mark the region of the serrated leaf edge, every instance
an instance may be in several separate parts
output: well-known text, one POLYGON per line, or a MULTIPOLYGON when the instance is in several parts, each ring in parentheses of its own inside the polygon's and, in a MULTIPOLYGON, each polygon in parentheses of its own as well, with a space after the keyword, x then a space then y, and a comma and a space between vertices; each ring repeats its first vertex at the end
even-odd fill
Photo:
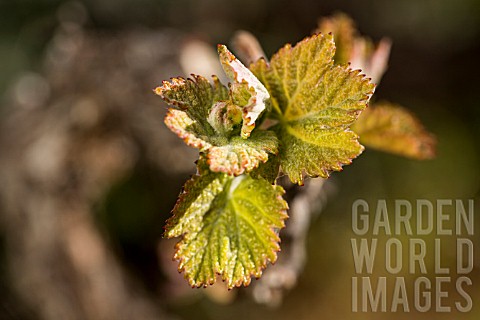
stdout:
MULTIPOLYGON (((221 276, 223 282, 227 281, 227 286, 229 290, 233 289, 234 287, 249 286, 252 280, 252 276, 258 279, 262 276, 264 270, 267 266, 268 263, 275 264, 278 257, 277 253, 281 251, 280 242, 279 231, 285 227, 285 221, 288 217, 287 210, 289 209, 288 204, 282 197, 285 191, 281 186, 276 185, 272 185, 275 191, 277 200, 282 204, 283 208, 279 211, 281 223, 281 227, 269 226, 270 230, 275 234, 274 248, 271 253, 274 259, 270 259, 267 255, 263 255, 263 260, 256 270, 251 272, 247 275, 236 281, 228 282, 228 276, 225 271, 221 271, 214 267, 214 274, 221 276)), ((173 259, 179 262, 178 268, 178 272, 184 274, 184 278, 188 281, 189 285, 193 288, 207 287, 216 283, 218 277, 213 277, 206 283, 201 282, 188 277, 185 267, 183 264, 184 257, 179 256, 180 247, 190 232, 185 232, 182 234, 170 234, 167 230, 171 225, 175 216, 175 212, 181 202, 187 197, 188 191, 188 183, 194 183, 194 179, 200 177, 199 175, 195 175, 190 179, 188 180, 178 198, 172 213, 173 214, 167 221, 165 228, 164 237, 171 238, 181 236, 181 238, 175 245, 175 251, 173 259)), ((239 179, 236 184, 235 189, 241 183, 241 179, 245 176, 239 176, 233 179, 239 179)), ((232 181, 229 189, 229 193, 233 193, 232 186, 235 181, 232 181)))

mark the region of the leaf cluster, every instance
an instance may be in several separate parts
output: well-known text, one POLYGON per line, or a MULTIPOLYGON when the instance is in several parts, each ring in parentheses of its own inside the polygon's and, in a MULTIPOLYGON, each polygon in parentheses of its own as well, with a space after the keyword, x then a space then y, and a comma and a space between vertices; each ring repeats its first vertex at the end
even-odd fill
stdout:
POLYGON ((339 170, 362 152, 363 148, 358 141, 358 136, 349 128, 366 106, 375 86, 358 70, 352 71, 347 65, 334 65, 335 45, 331 34, 317 34, 303 40, 294 46, 286 45, 269 60, 260 59, 247 68, 223 45, 218 46, 219 57, 225 72, 231 81, 226 87, 214 76, 211 82, 195 74, 190 79, 176 78, 165 82, 154 91, 171 106, 165 119, 166 125, 189 145, 199 149, 198 173, 188 181, 165 228, 166 237, 182 236, 174 257, 180 261, 179 268, 192 286, 203 286, 215 283, 217 273, 230 287, 250 284, 251 276, 259 277, 268 262, 275 262, 279 244, 278 232, 284 225, 288 204, 282 199, 283 189, 274 183, 279 173, 287 174, 294 183, 303 184, 305 177, 328 177, 330 172, 339 170))
POLYGON ((218 46, 219 59, 230 82, 226 87, 215 75, 211 81, 197 74, 188 79, 174 78, 154 90, 170 106, 164 123, 188 145, 199 149, 197 172, 185 185, 165 229, 165 237, 182 237, 176 247, 175 259, 179 260, 179 271, 183 272, 192 287, 212 285, 219 275, 230 288, 249 284, 252 276, 259 278, 268 262, 275 263, 279 249, 279 231, 284 227, 288 206, 282 197, 284 190, 276 182, 279 175, 287 175, 292 182, 301 185, 310 177, 328 178, 332 171, 339 171, 365 150, 359 140, 379 149, 416 158, 425 159, 433 156, 434 140, 423 128, 417 119, 402 108, 389 103, 383 103, 359 116, 366 108, 376 86, 358 69, 353 71, 347 62, 351 59, 359 61, 379 77, 385 71, 374 64, 382 56, 370 40, 358 36, 351 20, 343 14, 320 22, 320 31, 331 29, 336 33, 320 32, 304 39, 294 46, 287 44, 271 57, 270 61, 262 58, 254 62, 247 68, 223 45, 218 46), (341 45, 336 53, 335 40, 341 45), (358 51, 359 42, 364 49, 358 51))

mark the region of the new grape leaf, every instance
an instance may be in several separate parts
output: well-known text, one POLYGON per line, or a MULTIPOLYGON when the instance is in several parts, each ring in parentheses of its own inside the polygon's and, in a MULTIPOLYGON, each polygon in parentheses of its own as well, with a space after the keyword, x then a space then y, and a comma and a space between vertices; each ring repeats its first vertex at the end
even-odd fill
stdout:
MULTIPOLYGON (((343 13, 338 13, 329 17, 325 17, 320 20, 317 32, 326 33, 333 32, 336 49, 334 58, 335 64, 342 64, 350 62, 352 57, 352 53, 354 49, 355 43, 360 38, 356 29, 354 21, 347 15, 343 13)), ((367 42, 369 50, 372 46, 371 42, 367 42)))
POLYGON ((164 235, 170 238, 183 236, 176 246, 175 259, 179 260, 179 271, 184 273, 187 280, 192 287, 206 286, 215 283, 217 274, 221 276, 229 288, 249 284, 252 276, 259 278, 268 261, 275 262, 280 249, 278 232, 284 225, 284 221, 287 217, 286 210, 289 205, 282 199, 283 189, 262 179, 255 179, 247 175, 235 177, 203 170, 203 174, 193 176, 186 184, 173 211, 173 215, 167 222, 164 235))
POLYGON ((303 184, 304 176, 328 178, 330 170, 342 170, 342 165, 348 164, 364 150, 358 141, 358 136, 348 128, 357 118, 361 111, 366 108, 367 103, 374 90, 374 85, 358 70, 353 71, 343 65, 334 65, 333 57, 336 52, 332 34, 318 34, 303 40, 293 47, 288 44, 274 54, 269 64, 262 58, 249 67, 270 92, 273 109, 273 116, 280 121, 273 129, 277 133, 281 146, 279 153, 281 167, 294 183, 303 184))
POLYGON ((206 154, 211 171, 222 172, 236 176, 252 170, 268 160, 268 154, 276 154, 278 150, 278 140, 274 132, 261 130, 256 130, 246 139, 241 138, 236 132, 236 127, 242 121, 241 110, 229 102, 230 96, 228 89, 219 83, 218 79, 214 76, 214 82, 212 86, 208 80, 200 76, 194 76, 193 79, 173 78, 172 82, 164 81, 161 87, 156 88, 155 92, 159 95, 168 103, 178 108, 168 110, 165 120, 166 126, 184 140, 187 145, 200 149, 201 152, 206 154))
POLYGON ((411 113, 407 110, 397 105, 386 102, 381 102, 373 105, 362 113, 357 121, 352 125, 352 129, 360 136, 360 141, 367 146, 383 151, 416 159, 422 160, 434 158, 436 142, 435 138, 428 132, 425 129, 419 120, 411 113))
POLYGON ((378 43, 374 43, 369 37, 361 36, 356 27, 354 21, 347 15, 343 13, 337 13, 330 17, 323 18, 319 21, 319 25, 316 31, 324 33, 333 32, 336 49, 334 59, 336 64, 350 63, 351 67, 355 69, 360 68, 366 75, 372 79, 372 82, 378 85, 387 68, 390 53, 391 43, 388 38, 382 38, 378 43))
POLYGON ((230 87, 231 96, 234 103, 242 108, 243 123, 241 131, 241 135, 245 138, 249 137, 251 132, 255 126, 255 122, 259 116, 266 108, 266 103, 270 97, 268 91, 258 79, 253 75, 251 71, 247 68, 223 45, 219 45, 218 50, 222 66, 226 74, 233 82, 230 87))

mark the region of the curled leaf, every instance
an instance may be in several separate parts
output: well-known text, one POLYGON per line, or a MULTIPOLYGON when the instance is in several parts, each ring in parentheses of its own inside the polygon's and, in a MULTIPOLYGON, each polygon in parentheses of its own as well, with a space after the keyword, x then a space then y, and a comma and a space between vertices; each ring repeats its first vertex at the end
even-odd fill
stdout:
MULTIPOLYGON (((220 83, 215 76, 212 86, 204 77, 193 75, 193 79, 173 78, 171 82, 166 81, 154 91, 168 103, 176 107, 176 109, 170 109, 165 118, 165 124, 190 146, 197 148, 206 153, 210 170, 237 176, 245 172, 249 172, 268 160, 268 154, 277 154, 278 141, 274 132, 259 130, 252 134, 251 131, 255 125, 255 120, 265 107, 263 103, 264 93, 257 92, 254 87, 250 87, 251 77, 255 78, 248 69, 238 71, 238 60, 232 61, 232 71, 239 82, 234 83, 229 90, 220 83), (242 137, 250 136, 248 140, 239 137, 240 124, 243 120, 242 137)), ((222 51, 225 55, 228 51, 222 51)))
POLYGON ((270 131, 254 131, 251 135, 249 139, 245 140, 240 137, 232 137, 227 145, 221 146, 215 146, 208 149, 207 154, 208 163, 212 171, 217 172, 222 172, 237 176, 245 172, 249 172, 258 167, 262 163, 267 162, 269 153, 274 154, 278 153, 278 140, 274 132, 270 131))
POLYGON ((243 110, 243 124, 241 132, 242 137, 245 138, 249 137, 255 126, 255 122, 266 107, 266 102, 270 97, 269 93, 262 83, 258 80, 252 72, 247 68, 223 45, 219 45, 218 50, 221 63, 226 74, 233 82, 230 89, 231 94, 234 104, 239 105, 243 110))
POLYGON ((199 149, 207 155, 208 164, 211 170, 215 172, 221 172, 237 176, 245 172, 249 172, 268 160, 268 154, 276 154, 278 151, 278 140, 274 132, 270 131, 257 130, 251 134, 250 138, 245 140, 238 136, 227 138, 220 136, 209 136, 208 131, 197 122, 191 119, 186 112, 180 110, 170 109, 165 118, 165 124, 175 133, 184 140, 186 144, 199 149))
POLYGON ((228 89, 220 83, 217 77, 213 76, 213 85, 204 77, 192 74, 192 78, 185 79, 180 77, 171 79, 171 82, 167 81, 163 81, 162 86, 155 88, 155 93, 161 97, 166 102, 185 112, 189 118, 198 123, 198 125, 208 132, 209 135, 214 134, 213 129, 208 123, 207 119, 215 102, 228 99, 228 89))
POLYGON ((164 122, 168 128, 184 141, 188 145, 192 147, 197 148, 201 151, 208 149, 212 147, 212 145, 206 141, 208 138, 208 134, 206 129, 201 126, 195 121, 190 118, 186 112, 174 109, 169 109, 165 117, 164 122))

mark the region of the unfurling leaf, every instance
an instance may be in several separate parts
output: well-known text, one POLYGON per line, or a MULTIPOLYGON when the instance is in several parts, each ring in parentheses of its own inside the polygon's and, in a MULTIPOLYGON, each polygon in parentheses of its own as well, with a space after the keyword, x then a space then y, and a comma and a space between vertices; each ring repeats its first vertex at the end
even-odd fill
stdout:
POLYGON ((186 112, 189 117, 203 127, 209 130, 208 134, 214 134, 207 124, 207 120, 214 103, 218 101, 227 100, 229 96, 227 88, 220 83, 217 77, 213 76, 213 87, 208 80, 201 76, 193 75, 193 79, 173 78, 171 82, 163 81, 162 86, 155 89, 155 93, 161 97, 166 102, 171 105, 175 106, 181 110, 186 112))
POLYGON ((332 16, 324 18, 319 21, 319 26, 316 32, 327 33, 333 33, 336 47, 336 51, 334 59, 336 64, 341 64, 350 63, 351 69, 361 69, 366 75, 372 79, 372 82, 378 84, 386 70, 390 53, 391 43, 387 38, 382 38, 377 45, 369 38, 360 35, 355 26, 354 21, 347 15, 342 13, 338 13, 332 16))
POLYGON ((207 151, 207 159, 211 170, 215 172, 223 172, 237 176, 245 172, 249 172, 258 167, 262 163, 267 162, 269 153, 275 155, 278 151, 278 140, 274 132, 268 131, 257 131, 251 134, 250 138, 246 140, 239 137, 232 137, 227 145, 221 146, 214 146, 207 151))
POLYGON ((250 135, 249 139, 242 139, 235 129, 235 125, 240 124, 241 115, 236 112, 238 107, 228 102, 228 90, 215 79, 213 87, 205 78, 196 75, 193 79, 174 78, 171 83, 165 81, 162 87, 157 88, 156 92, 167 102, 180 109, 170 109, 165 118, 165 124, 189 145, 198 149, 206 154, 211 171, 222 172, 237 176, 245 172, 249 172, 268 160, 268 154, 276 154, 278 150, 278 141, 274 132, 261 130, 257 130, 250 135))
POLYGON ((358 36, 354 21, 347 15, 343 13, 338 13, 332 16, 323 18, 319 21, 318 26, 317 33, 324 33, 326 34, 331 32, 334 36, 336 50, 334 58, 335 63, 340 64, 344 64, 350 62, 353 50, 354 50, 354 44, 355 40, 358 36))
POLYGON ((266 103, 270 96, 267 90, 261 82, 253 75, 251 71, 247 68, 223 45, 219 45, 218 50, 222 66, 226 74, 232 82, 230 89, 233 103, 241 107, 243 111, 243 123, 241 131, 242 138, 248 138, 255 126, 255 122, 259 116, 266 108, 266 103))
POLYGON ((352 128, 360 137, 360 141, 367 146, 383 151, 416 159, 432 159, 435 155, 435 150, 436 140, 430 133, 425 130, 423 126, 417 118, 407 110, 397 105, 385 102, 375 104, 363 112, 352 128))
POLYGON ((249 172, 268 160, 268 154, 276 154, 278 151, 278 140, 274 132, 257 130, 251 134, 250 138, 245 140, 238 136, 234 136, 229 138, 205 135, 206 129, 188 117, 187 113, 179 110, 171 109, 165 118, 165 124, 189 145, 198 148, 205 153, 211 170, 215 172, 221 172, 237 176, 245 172, 249 172))
POLYGON ((300 42, 294 47, 287 45, 272 57, 270 64, 262 59, 250 66, 251 70, 262 82, 270 92, 274 115, 280 122, 273 128, 280 139, 281 147, 279 154, 281 167, 294 183, 303 184, 304 175, 315 177, 319 176, 326 178, 331 170, 339 170, 362 152, 363 148, 359 143, 356 134, 347 128, 357 119, 359 114, 365 107, 375 87, 357 70, 353 71, 344 66, 334 66, 333 57, 335 48, 332 35, 317 34, 300 42))
POLYGON ((184 272, 186 278, 192 287, 206 286, 215 282, 218 273, 230 288, 250 284, 251 276, 260 277, 268 261, 275 262, 279 249, 279 230, 284 227, 284 221, 287 217, 286 210, 288 206, 282 198, 283 190, 280 186, 275 186, 262 179, 254 179, 247 175, 235 177, 220 173, 204 172, 204 175, 197 175, 187 182, 173 211, 173 216, 168 221, 164 232, 167 237, 183 236, 176 248, 175 259, 179 260, 179 271, 184 272))

